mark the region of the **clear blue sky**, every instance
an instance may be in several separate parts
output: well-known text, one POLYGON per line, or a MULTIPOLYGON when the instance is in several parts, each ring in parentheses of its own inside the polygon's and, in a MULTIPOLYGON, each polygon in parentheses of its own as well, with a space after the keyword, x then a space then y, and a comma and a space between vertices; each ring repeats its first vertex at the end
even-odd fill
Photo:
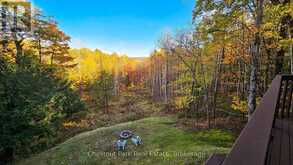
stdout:
POLYGON ((53 16, 58 23, 62 30, 72 37, 71 46, 75 48, 85 47, 94 49, 97 48, 109 52, 125 53, 131 56, 148 56, 150 52, 154 49, 160 36, 167 31, 176 31, 176 30, 191 25, 192 10, 196 0, 86 0, 82 1, 78 0, 32 0, 33 4, 42 9, 46 15, 53 16))

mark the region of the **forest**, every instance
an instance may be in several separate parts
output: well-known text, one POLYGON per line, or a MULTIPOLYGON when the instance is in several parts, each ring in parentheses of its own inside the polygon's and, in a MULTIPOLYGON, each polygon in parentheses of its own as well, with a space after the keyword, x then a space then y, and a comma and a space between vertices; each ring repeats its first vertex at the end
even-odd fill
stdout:
MULTIPOLYGON (((143 147, 138 151, 147 151, 155 149, 159 151, 179 150, 178 152, 187 150, 200 151, 204 148, 203 143, 214 148, 205 151, 205 155, 218 150, 225 153, 229 151, 235 139, 252 115, 276 75, 281 74, 293 74, 293 6, 290 0, 196 0, 192 15, 192 27, 182 28, 173 33, 165 32, 158 39, 156 47, 148 57, 131 57, 126 54, 110 53, 99 49, 79 48, 70 47, 71 37, 62 30, 55 19, 46 15, 35 6, 29 6, 34 12, 17 13, 17 5, 23 5, 27 10, 29 2, 0 1, 1 14, 0 67, 0 164, 62 164, 61 161, 66 164, 100 164, 107 164, 103 158, 90 160, 82 156, 82 152, 93 151, 87 148, 77 149, 70 143, 67 151, 57 151, 59 145, 67 145, 69 138, 80 138, 79 134, 101 128, 110 128, 93 135, 89 135, 92 140, 103 139, 101 151, 114 151, 111 143, 105 139, 113 139, 114 132, 124 128, 123 123, 134 123, 124 127, 142 133, 143 147), (74 161, 68 158, 72 151, 74 161), (196 145, 203 147, 196 150, 196 145), (197 144, 196 140, 203 142, 197 144)), ((158 158, 117 158, 109 162, 117 164, 118 160, 126 164, 154 164, 158 158)), ((187 157, 180 160, 171 156, 168 161, 161 160, 163 165, 174 161, 178 164, 203 163, 208 155, 201 157, 187 157)), ((92 144, 86 140, 77 140, 78 146, 92 144)))

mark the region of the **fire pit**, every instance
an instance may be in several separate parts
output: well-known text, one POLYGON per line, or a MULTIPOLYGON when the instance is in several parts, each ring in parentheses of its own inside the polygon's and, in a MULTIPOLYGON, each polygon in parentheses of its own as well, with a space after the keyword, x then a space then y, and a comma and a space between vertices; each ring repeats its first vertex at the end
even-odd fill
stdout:
POLYGON ((120 133, 119 137, 122 139, 127 139, 131 138, 133 134, 132 131, 128 130, 124 130, 120 133))

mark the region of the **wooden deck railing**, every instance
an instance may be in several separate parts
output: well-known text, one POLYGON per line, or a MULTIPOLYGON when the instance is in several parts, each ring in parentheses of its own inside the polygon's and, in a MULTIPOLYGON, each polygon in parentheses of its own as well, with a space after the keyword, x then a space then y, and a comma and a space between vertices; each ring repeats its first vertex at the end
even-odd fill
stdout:
MULTIPOLYGON (((225 165, 265 165, 268 158, 267 157, 269 150, 269 146, 271 139, 273 126, 277 118, 281 118, 290 117, 293 85, 293 76, 289 75, 278 75, 273 81, 267 92, 265 94, 261 102, 252 116, 250 120, 242 131, 240 135, 233 146, 232 150, 220 164, 225 165)), ((212 164, 208 160, 206 164, 212 164)))

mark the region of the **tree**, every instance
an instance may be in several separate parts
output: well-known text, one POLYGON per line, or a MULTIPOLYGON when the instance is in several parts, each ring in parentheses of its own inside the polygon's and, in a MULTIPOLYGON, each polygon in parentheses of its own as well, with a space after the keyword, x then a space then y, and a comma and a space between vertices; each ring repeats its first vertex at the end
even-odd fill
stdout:
MULTIPOLYGON (((53 30, 46 31, 49 24, 46 20, 33 18, 27 15, 19 15, 17 8, 17 3, 10 2, 13 4, 2 5, 1 13, 4 18, 1 23, 8 28, 3 31, 4 38, 1 51, 4 51, 0 58, 0 122, 1 126, 0 139, 0 163, 9 161, 17 157, 21 157, 43 149, 39 146, 52 146, 51 141, 61 127, 62 121, 69 118, 74 114, 85 109, 84 104, 77 93, 72 87, 72 83, 58 75, 65 66, 48 66, 43 57, 43 49, 49 49, 50 46, 49 41, 53 38, 57 38, 54 46, 60 46, 52 52, 64 57, 65 52, 69 49, 66 44, 69 38, 60 30, 59 30, 55 24, 53 30), (36 28, 38 32, 33 33, 29 30, 31 18, 34 24, 39 24, 36 28), (48 44, 40 45, 40 40, 44 41, 48 44), (36 47, 39 51, 39 55, 35 51, 36 47), (21 25, 16 21, 21 20, 21 25)), ((60 59, 56 58, 59 64, 63 64, 60 59)))
POLYGON ((205 20, 205 17, 212 18, 216 25, 218 24, 217 21, 218 18, 224 18, 224 24, 225 29, 214 29, 217 30, 224 30, 224 32, 232 32, 233 35, 234 28, 233 26, 237 27, 235 23, 240 23, 244 27, 248 29, 253 36, 250 42, 251 52, 250 51, 251 56, 251 60, 249 92, 248 103, 249 111, 249 116, 252 114, 256 107, 257 83, 258 61, 260 57, 261 45, 261 39, 262 39, 260 31, 262 22, 264 1, 263 0, 259 1, 198 1, 198 2, 193 13, 194 20, 205 20), (255 21, 252 23, 248 21, 244 22, 243 23, 243 19, 238 19, 244 16, 255 21), (214 11, 211 15, 211 13, 214 9, 214 11), (240 22, 237 20, 241 20, 240 22))
POLYGON ((68 51, 69 49, 68 42, 70 39, 70 37, 66 35, 63 31, 59 30, 56 23, 55 22, 51 22, 46 26, 47 30, 47 34, 45 38, 47 42, 49 45, 46 49, 45 51, 51 56, 50 59, 50 64, 53 65, 56 60, 57 63, 55 64, 66 66, 67 63, 73 61, 73 58, 69 55, 68 51))
POLYGON ((71 116, 71 115, 84 109, 84 105, 75 91, 70 88, 71 84, 67 81, 54 76, 55 72, 54 68, 39 65, 36 59, 26 54, 23 59, 23 65, 22 69, 16 69, 17 65, 1 60, 3 67, 0 72, 1 77, 0 78, 0 123, 2 128, 0 134, 0 154, 1 160, 12 160, 16 155, 18 156, 32 153, 32 149, 41 144, 41 141, 49 141, 56 133, 60 126, 62 120, 71 116))
POLYGON ((165 90, 164 91, 164 100, 166 105, 168 106, 170 103, 170 75, 171 77, 170 70, 170 57, 172 54, 171 52, 174 45, 172 37, 169 33, 167 33, 160 39, 159 43, 159 47, 163 49, 162 50, 165 56, 165 62, 164 81, 165 90))
POLYGON ((251 117, 256 107, 256 99, 257 79, 257 70, 258 60, 260 56, 261 36, 260 32, 260 28, 262 23, 263 13, 263 5, 264 1, 262 0, 257 0, 256 3, 255 25, 256 31, 254 35, 254 40, 252 41, 251 50, 251 56, 252 61, 250 77, 250 83, 248 101, 248 114, 250 119, 251 117))
POLYGON ((95 99, 96 97, 96 102, 98 103, 99 107, 104 108, 105 111, 103 112, 108 113, 109 111, 109 104, 111 99, 112 99, 114 92, 114 80, 113 76, 108 73, 104 71, 102 71, 99 76, 97 80, 95 80, 95 81, 92 88, 94 93, 95 99))
MULTIPOLYGON (((2 20, 2 25, 3 29, 1 35, 3 36, 2 40, 3 50, 7 52, 7 49, 8 43, 12 41, 14 43, 16 52, 15 59, 16 65, 17 63, 19 67, 20 66, 23 55, 24 54, 23 49, 25 39, 31 37, 31 33, 29 29, 31 28, 30 19, 31 21, 30 13, 25 12, 23 15, 19 14, 18 5, 20 4, 17 2, 3 2, 2 5, 0 12, 1 12, 2 20)), ((29 6, 25 5, 22 5, 24 6, 26 12, 29 6)))
POLYGON ((173 48, 174 54, 185 66, 191 77, 191 82, 189 108, 190 110, 195 111, 196 107, 196 102, 200 88, 197 78, 197 74, 199 65, 198 64, 201 54, 202 53, 200 48, 201 42, 199 38, 198 37, 199 34, 187 31, 182 31, 181 33, 177 34, 176 42, 178 42, 174 50, 173 48))

